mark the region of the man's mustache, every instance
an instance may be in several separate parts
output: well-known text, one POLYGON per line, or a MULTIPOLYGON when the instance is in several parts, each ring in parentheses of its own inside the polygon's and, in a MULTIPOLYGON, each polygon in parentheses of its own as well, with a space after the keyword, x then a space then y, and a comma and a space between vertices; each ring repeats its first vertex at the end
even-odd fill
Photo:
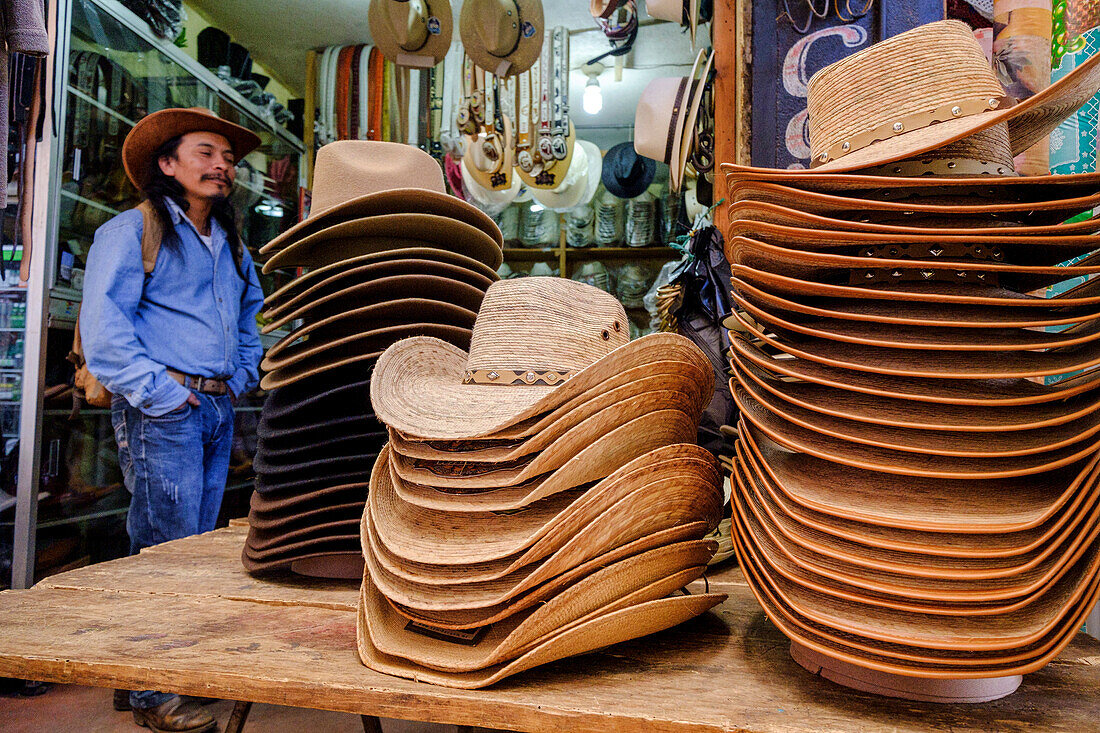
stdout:
POLYGON ((228 177, 223 175, 217 174, 212 174, 203 176, 202 175, 202 180, 214 180, 222 182, 226 185, 231 185, 231 182, 228 177))

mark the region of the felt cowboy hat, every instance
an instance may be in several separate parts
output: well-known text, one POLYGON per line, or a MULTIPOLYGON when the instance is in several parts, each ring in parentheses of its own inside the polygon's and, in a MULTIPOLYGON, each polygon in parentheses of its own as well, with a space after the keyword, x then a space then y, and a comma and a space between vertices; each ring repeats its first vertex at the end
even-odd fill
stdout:
POLYGON ((245 128, 222 119, 208 109, 196 107, 192 108, 170 108, 151 113, 137 122, 127 135, 123 143, 122 158, 126 174, 135 187, 142 190, 148 182, 148 169, 152 162, 151 157, 164 143, 176 137, 193 132, 211 132, 225 137, 232 149, 235 161, 239 161, 261 144, 257 134, 245 128))
POLYGON ((453 16, 449 0, 372 0, 367 13, 372 38, 376 46, 387 59, 400 66, 430 67, 439 63, 447 53, 451 43, 453 16))
POLYGON ((678 339, 670 335, 654 335, 628 343, 628 326, 624 309, 614 297, 595 288, 563 278, 528 278, 496 282, 488 289, 476 322, 469 355, 436 341, 413 339, 397 344, 380 359, 372 379, 371 394, 377 416, 389 426, 411 435, 444 439, 462 439, 490 433, 552 409, 612 376, 615 372, 659 360, 678 339))
POLYGON ((656 168, 656 160, 638 154, 632 142, 625 142, 616 145, 609 149, 603 159, 601 180, 606 190, 616 197, 626 199, 638 196, 645 192, 654 179, 656 168))
POLYGON ((470 257, 434 247, 415 247, 406 249, 369 253, 352 257, 311 269, 265 297, 265 308, 274 308, 336 276, 342 276, 349 271, 375 264, 398 262, 403 263, 392 267, 401 267, 413 261, 421 263, 428 262, 451 265, 469 272, 462 275, 472 281, 484 279, 485 286, 500 279, 495 270, 470 257))
MULTIPOLYGON (((374 417, 369 402, 369 380, 360 375, 358 379, 337 382, 333 384, 314 385, 306 392, 282 388, 269 392, 257 428, 269 425, 272 431, 291 428, 299 425, 307 426, 334 416, 349 415, 357 417, 374 417)), ((335 371, 329 375, 336 375, 339 371, 335 371)))
POLYGON ((650 17, 674 23, 678 25, 686 26, 689 30, 692 47, 695 45, 697 28, 700 22, 700 0, 647 0, 646 11, 650 17))
POLYGON ((948 20, 927 24, 882 41, 822 69, 810 79, 807 99, 811 161, 814 172, 843 173, 913 158, 1007 122, 1011 155, 1024 151, 1055 129, 1066 117, 1094 95, 1100 84, 1100 57, 1094 57, 1036 95, 1014 104, 991 68, 970 27, 960 21, 948 20))
POLYGON ((477 227, 500 245, 502 241, 498 227, 489 217, 471 205, 447 193, 441 168, 434 158, 414 146, 380 141, 346 140, 328 144, 317 150, 310 212, 306 219, 296 224, 262 247, 261 254, 276 252, 305 237, 337 224, 354 219, 396 213, 428 213, 457 219, 477 227))
POLYGON ((446 302, 475 313, 484 298, 484 291, 459 280, 435 274, 414 274, 391 275, 359 281, 355 279, 340 279, 332 283, 332 287, 320 289, 315 293, 315 297, 291 301, 268 315, 273 319, 262 331, 267 333, 285 324, 304 318, 313 323, 344 313, 357 307, 382 304, 388 301, 409 298, 423 298, 446 302))
POLYGON ((276 252, 264 265, 264 273, 287 267, 317 267, 368 254, 426 247, 446 248, 475 259, 492 268, 499 266, 502 256, 500 246, 494 237, 477 227, 449 216, 429 213, 395 213, 385 215, 355 218, 335 223, 324 229, 296 240, 285 248, 276 252))
POLYGON ((705 86, 711 69, 713 54, 701 49, 688 76, 653 79, 643 91, 636 108, 634 148, 639 154, 669 164, 671 189, 675 192, 680 190, 695 129, 695 125, 705 86))
POLYGON ((468 55, 477 66, 502 78, 522 73, 530 68, 541 54, 544 32, 542 0, 464 0, 459 19, 459 30, 462 43, 468 55))
POLYGON ((446 343, 463 345, 469 342, 471 333, 470 329, 450 325, 431 323, 410 323, 376 329, 368 332, 351 335, 336 341, 284 355, 275 359, 265 359, 260 367, 268 372, 261 380, 261 387, 267 389, 288 385, 334 368, 375 359, 395 341, 417 336, 436 338, 446 343))

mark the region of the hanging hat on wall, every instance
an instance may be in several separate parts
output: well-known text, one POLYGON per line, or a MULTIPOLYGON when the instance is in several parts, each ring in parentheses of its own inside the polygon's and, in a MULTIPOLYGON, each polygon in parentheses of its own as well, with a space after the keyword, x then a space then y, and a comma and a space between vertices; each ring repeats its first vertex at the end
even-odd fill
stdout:
POLYGON ((607 191, 619 198, 633 198, 644 192, 652 182, 656 171, 656 165, 653 159, 638 155, 632 142, 623 142, 609 149, 603 159, 601 179, 607 191))
POLYGON ((542 48, 544 30, 542 5, 540 0, 465 0, 462 6, 459 22, 461 39, 467 53, 476 65, 491 72, 500 77, 512 76, 528 70, 539 56, 542 48))
POLYGON ((548 208, 559 212, 566 211, 589 201, 594 193, 596 184, 589 182, 594 178, 598 184, 602 158, 599 151, 593 143, 578 140, 577 149, 584 153, 573 157, 567 173, 559 186, 553 189, 533 189, 534 198, 548 208))
POLYGON ((210 70, 229 63, 229 51, 230 39, 229 35, 220 29, 210 25, 197 34, 197 54, 199 63, 210 70))
POLYGON ((675 192, 680 190, 688 155, 690 151, 696 122, 705 84, 710 72, 713 54, 702 49, 696 57, 690 76, 658 78, 651 81, 643 91, 636 110, 634 145, 639 154, 669 164, 671 189, 675 192))
POLYGON ((648 0, 646 4, 646 13, 653 18, 678 24, 688 28, 692 44, 695 44, 697 26, 700 22, 700 0, 648 0))
POLYGON ((368 12, 371 35, 377 47, 387 59, 400 66, 430 67, 439 63, 447 53, 451 43, 453 16, 449 0, 372 0, 368 12))

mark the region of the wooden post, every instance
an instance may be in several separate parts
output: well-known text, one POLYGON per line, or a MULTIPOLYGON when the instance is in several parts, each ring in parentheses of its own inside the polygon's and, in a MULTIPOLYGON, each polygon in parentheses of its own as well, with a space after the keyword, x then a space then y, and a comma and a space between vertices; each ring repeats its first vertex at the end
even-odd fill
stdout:
POLYGON ((303 118, 303 141, 305 149, 303 161, 307 172, 306 179, 308 189, 312 189, 313 179, 315 138, 314 133, 314 120, 316 112, 317 72, 317 52, 310 49, 307 53, 306 66, 306 81, 303 118))
MULTIPOLYGON (((719 165, 730 162, 744 164, 749 162, 750 79, 749 74, 751 59, 751 0, 718 0, 714 5, 712 25, 715 77, 714 97, 715 109, 715 199, 725 197, 725 186, 719 165)), ((725 220, 725 204, 716 213, 716 222, 725 220)))

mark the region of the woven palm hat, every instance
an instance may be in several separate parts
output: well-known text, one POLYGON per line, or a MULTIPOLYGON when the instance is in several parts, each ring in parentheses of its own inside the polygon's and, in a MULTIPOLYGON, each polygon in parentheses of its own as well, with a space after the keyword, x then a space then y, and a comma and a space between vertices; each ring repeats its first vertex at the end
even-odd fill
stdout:
POLYGON ((630 343, 625 309, 613 296, 590 286, 562 278, 531 277, 494 283, 487 291, 475 324, 469 354, 427 339, 413 339, 396 344, 381 357, 372 378, 371 395, 377 416, 389 426, 412 436, 445 440, 466 439, 489 434, 551 410, 613 376, 617 372, 666 358, 671 348, 678 347, 708 363, 697 347, 672 334, 653 334, 630 343))
POLYGON ((222 119, 208 109, 196 107, 192 108, 170 108, 151 113, 137 122, 127 135, 123 143, 122 158, 127 177, 136 188, 142 191, 147 183, 148 170, 152 156, 160 146, 175 137, 193 132, 211 132, 225 137, 233 151, 235 161, 239 161, 261 144, 257 134, 245 128, 222 119))
POLYGON ((434 158, 414 146, 397 143, 377 141, 345 140, 328 144, 317 150, 310 212, 306 219, 296 224, 262 247, 261 254, 276 252, 304 237, 341 222, 353 219, 393 213, 430 213, 471 222, 501 245, 502 241, 499 229, 491 219, 471 205, 447 193, 441 168, 434 158))
MULTIPOLYGON (((345 278, 330 281, 307 296, 289 302, 267 314, 272 319, 261 331, 268 333, 298 319, 304 319, 315 323, 327 318, 345 313, 354 308, 382 304, 394 300, 424 298, 449 303, 468 311, 477 311, 484 298, 484 290, 455 278, 449 272, 445 275, 429 274, 415 271, 409 274, 390 275, 371 279, 345 278)), ((415 316, 411 308, 406 311, 415 316)))
MULTIPOLYGON (((308 346, 303 349, 261 362, 261 369, 268 372, 261 380, 261 388, 268 389, 282 387, 334 369, 352 364, 373 361, 391 345, 397 341, 416 336, 436 338, 453 345, 464 345, 470 342, 471 330, 463 327, 434 323, 409 323, 375 329, 314 346, 308 346)), ((368 371, 368 364, 364 364, 364 372, 368 371)))
POLYGON ((451 45, 453 16, 449 0, 372 0, 368 10, 368 20, 372 38, 383 55, 396 65, 426 68, 436 65, 443 59, 451 45))
MULTIPOLYGON (((385 639, 382 623, 395 630, 401 622, 388 612, 384 600, 366 577, 361 591, 357 627, 357 643, 360 659, 365 666, 383 673, 443 686, 472 689, 485 687, 530 668, 666 629, 704 613, 726 599, 725 594, 702 594, 659 598, 622 607, 613 602, 604 606, 605 613, 594 611, 581 617, 557 633, 546 634, 536 640, 539 633, 532 627, 550 620, 541 614, 525 628, 510 632, 510 638, 489 637, 483 646, 466 657, 498 661, 490 666, 463 672, 448 672, 430 669, 403 658, 379 651, 373 638, 385 639), (514 646, 522 643, 524 652, 507 662, 514 646)), ((480 663, 447 660, 444 655, 429 647, 415 656, 429 659, 438 666, 466 668, 480 663)), ((573 616, 582 602, 573 593, 554 610, 569 606, 573 616)), ((633 600, 652 595, 652 591, 636 590, 628 596, 633 600)), ((397 641, 402 646, 413 643, 402 634, 397 641)), ((451 639, 465 635, 448 634, 451 639)))
POLYGON ((625 497, 658 482, 674 480, 683 482, 694 481, 700 486, 700 497, 709 496, 718 481, 717 464, 705 450, 693 444, 673 444, 655 449, 625 464, 589 488, 576 492, 564 492, 529 506, 527 511, 508 513, 445 508, 426 508, 405 502, 396 490, 400 480, 390 466, 376 469, 372 475, 374 520, 380 541, 391 554, 405 560, 399 565, 382 564, 400 576, 418 570, 425 579, 441 574, 448 568, 461 568, 470 582, 489 579, 494 575, 505 575, 531 562, 540 560, 625 497), (481 567, 485 562, 507 560, 502 567, 481 567), (430 549, 433 540, 437 540, 437 552, 430 549))
POLYGON ((1012 156, 1020 153, 1048 134, 1100 89, 1100 58, 1092 58, 1055 83, 1027 100, 1013 104, 990 66, 970 27, 960 21, 950 20, 927 24, 884 40, 820 70, 809 80, 807 101, 812 165, 816 171, 837 173, 868 168, 920 155, 1007 122, 1012 156))
POLYGON ((459 34, 467 54, 477 66, 502 78, 522 73, 532 66, 541 53, 545 30, 541 0, 468 0, 462 4, 459 20, 459 34))
POLYGON ((264 265, 264 273, 287 267, 320 267, 361 255, 425 247, 446 249, 477 260, 491 268, 498 267, 502 259, 501 247, 496 239, 477 227, 449 216, 419 213, 393 213, 385 215, 356 218, 340 222, 297 240, 275 253, 264 265))
POLYGON ((368 599, 376 603, 366 613, 372 620, 372 641, 383 653, 408 660, 432 669, 455 673, 476 671, 513 659, 543 639, 587 619, 667 596, 701 575, 713 547, 707 541, 691 541, 668 546, 617 562, 582 579, 537 608, 516 615, 479 636, 472 646, 460 644, 441 636, 438 629, 412 624, 395 612, 371 581, 369 575, 363 577, 368 599))

